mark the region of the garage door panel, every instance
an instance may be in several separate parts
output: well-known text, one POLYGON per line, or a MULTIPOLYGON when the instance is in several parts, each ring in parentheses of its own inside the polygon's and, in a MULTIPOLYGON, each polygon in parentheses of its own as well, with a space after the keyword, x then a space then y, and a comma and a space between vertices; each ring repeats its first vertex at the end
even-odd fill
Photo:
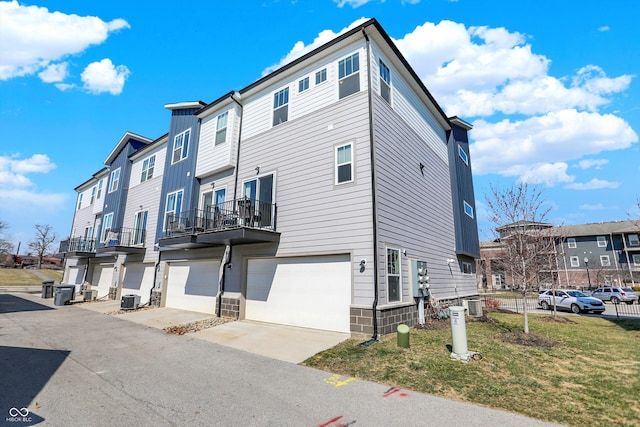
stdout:
POLYGON ((109 289, 111 285, 114 272, 114 268, 112 264, 110 265, 98 265, 94 266, 94 269, 91 284, 97 288, 97 295, 99 298, 108 295, 109 289))
POLYGON ((67 281, 64 283, 71 284, 82 284, 84 277, 85 267, 83 266, 79 266, 81 267, 70 267, 69 269, 67 281))
POLYGON ((168 277, 166 306, 180 309, 210 313, 215 313, 215 297, 217 292, 218 280, 218 272, 220 263, 215 261, 200 261, 196 262, 180 262, 170 263, 168 277))
POLYGON ((319 329, 350 332, 351 272, 351 264, 348 257, 340 257, 317 257, 281 259, 257 259, 249 261, 245 314, 247 319, 319 329))
POLYGON ((153 287, 154 281, 154 273, 155 269, 153 264, 146 263, 129 263, 124 265, 124 274, 122 290, 122 295, 131 294, 138 295, 141 297, 140 304, 145 304, 149 301, 151 288, 153 287))

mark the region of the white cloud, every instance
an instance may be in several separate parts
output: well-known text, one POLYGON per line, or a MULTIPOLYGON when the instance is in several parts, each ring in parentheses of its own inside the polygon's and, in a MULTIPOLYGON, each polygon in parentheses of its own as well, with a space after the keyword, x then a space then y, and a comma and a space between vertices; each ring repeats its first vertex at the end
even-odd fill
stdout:
POLYGON ((348 5, 352 7, 353 8, 357 8, 371 1, 372 0, 333 0, 335 1, 333 2, 337 4, 339 8, 342 8, 343 6, 348 5))
POLYGON ((0 37, 0 80, 4 80, 38 73, 69 55, 79 54, 91 46, 103 43, 110 34, 121 29, 130 28, 129 24, 123 19, 117 19, 107 22, 97 17, 51 12, 45 7, 20 5, 16 0, 9 2, 0 2, 0 16, 2 16, 2 37, 0 37))
POLYGON ((33 154, 30 158, 22 160, 10 160, 10 166, 11 170, 16 173, 47 173, 57 167, 46 154, 33 154))
POLYGON ((601 32, 605 32, 610 30, 610 27, 608 26, 602 26, 598 28, 598 31, 601 32))
POLYGON ((608 188, 610 189, 614 189, 619 187, 620 183, 616 182, 612 182, 604 180, 600 180, 594 177, 591 181, 584 183, 574 183, 564 186, 568 189, 581 190, 589 190, 604 189, 608 188))
POLYGON ((596 168, 594 169, 601 169, 601 166, 608 164, 609 161, 606 159, 584 159, 579 162, 578 165, 581 169, 588 169, 594 167, 596 168))
POLYGON ((33 186, 32 182, 26 175, 30 173, 47 173, 56 167, 47 155, 41 154, 35 154, 29 158, 16 161, 17 155, 11 156, 0 156, 0 189, 13 189, 17 187, 24 188, 33 186))
POLYGON ((568 165, 564 162, 552 163, 554 164, 548 163, 535 165, 517 172, 520 177, 520 181, 532 184, 543 184, 548 187, 552 187, 557 183, 574 182, 575 177, 567 174, 568 165))
POLYGON ((600 204, 583 204, 579 206, 580 211, 581 210, 588 210, 590 211, 601 210, 605 209, 604 205, 600 204))
POLYGON ((46 83, 54 83, 61 82, 67 77, 68 73, 68 62, 61 62, 63 63, 51 64, 37 75, 41 80, 46 83))
POLYGON ((101 61, 89 64, 81 74, 81 78, 84 84, 83 88, 92 93, 97 94, 107 92, 113 95, 121 94, 126 78, 131 74, 129 69, 125 65, 114 66, 110 59, 106 58, 101 61))
POLYGON ((20 213, 21 211, 24 215, 25 209, 45 209, 50 213, 62 210, 68 202, 69 195, 61 193, 42 193, 34 192, 22 189, 7 189, 0 187, 0 199, 4 201, 0 206, 0 210, 20 213))

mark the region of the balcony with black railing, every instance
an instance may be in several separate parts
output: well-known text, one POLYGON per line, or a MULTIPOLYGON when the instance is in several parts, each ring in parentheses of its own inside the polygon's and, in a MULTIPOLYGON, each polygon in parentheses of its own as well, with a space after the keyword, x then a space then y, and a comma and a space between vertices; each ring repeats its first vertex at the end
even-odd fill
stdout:
POLYGON ((105 236, 104 240, 97 243, 97 253, 102 254, 106 253, 111 254, 123 253, 126 254, 145 253, 145 246, 146 230, 137 228, 124 228, 112 229, 107 229, 103 235, 105 236))
POLYGON ((266 203, 251 199, 244 198, 209 206, 205 209, 196 209, 168 215, 165 224, 165 238, 160 239, 160 246, 190 248, 222 245, 231 243, 238 244, 279 241, 279 235, 276 231, 276 204, 266 203))
POLYGON ((89 239, 81 237, 72 237, 60 242, 58 255, 69 257, 90 257, 95 256, 96 246, 96 241, 93 239, 89 239))

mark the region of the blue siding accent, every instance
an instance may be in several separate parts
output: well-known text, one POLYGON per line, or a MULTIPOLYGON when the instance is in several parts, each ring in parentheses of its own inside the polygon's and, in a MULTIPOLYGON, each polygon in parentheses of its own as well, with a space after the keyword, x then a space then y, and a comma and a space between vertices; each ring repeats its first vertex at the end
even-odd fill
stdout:
POLYGON ((474 190, 473 186, 471 162, 467 130, 452 123, 452 128, 448 136, 448 147, 452 192, 453 209, 455 228, 456 254, 480 259, 480 253, 474 190), (474 209, 474 217, 472 218, 465 214, 464 207, 465 201, 474 209), (467 154, 468 166, 458 155, 459 145, 467 154))

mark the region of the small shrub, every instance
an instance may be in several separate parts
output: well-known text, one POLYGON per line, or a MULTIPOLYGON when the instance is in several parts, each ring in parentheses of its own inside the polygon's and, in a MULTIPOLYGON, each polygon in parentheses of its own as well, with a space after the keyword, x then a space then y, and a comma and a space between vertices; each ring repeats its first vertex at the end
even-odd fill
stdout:
POLYGON ((487 298, 485 301, 485 307, 490 308, 496 308, 494 309, 500 308, 500 301, 496 299, 492 298, 487 298))

